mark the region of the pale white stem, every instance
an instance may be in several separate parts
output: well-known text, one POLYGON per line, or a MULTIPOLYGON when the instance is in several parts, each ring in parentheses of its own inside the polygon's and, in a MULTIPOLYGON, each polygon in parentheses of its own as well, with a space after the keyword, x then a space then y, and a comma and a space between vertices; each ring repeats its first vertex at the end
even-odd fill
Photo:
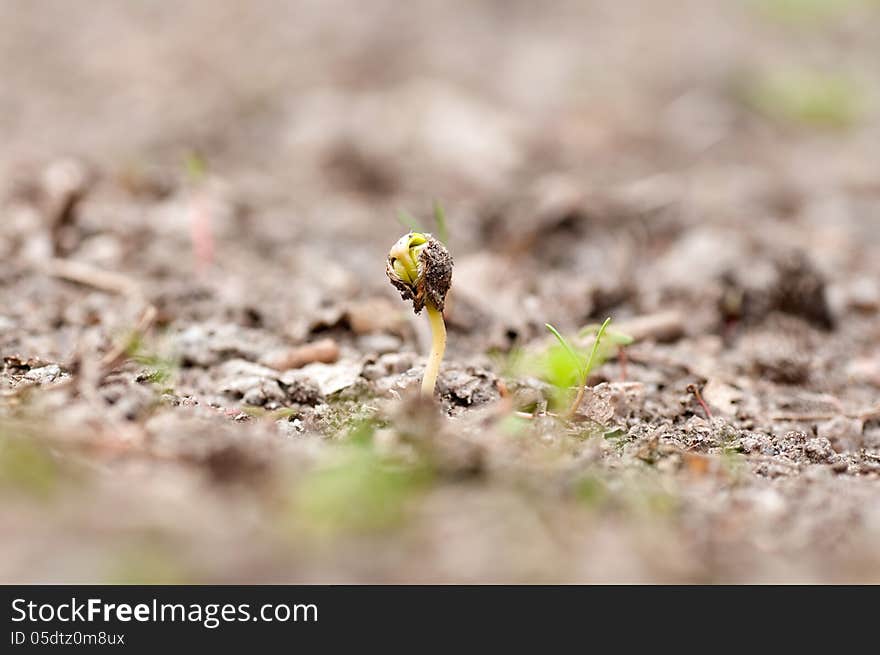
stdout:
POLYGON ((446 344, 446 330, 442 313, 429 301, 426 308, 432 334, 431 348, 428 359, 422 383, 421 394, 423 398, 432 398, 433 396, 440 367, 444 355, 446 344))

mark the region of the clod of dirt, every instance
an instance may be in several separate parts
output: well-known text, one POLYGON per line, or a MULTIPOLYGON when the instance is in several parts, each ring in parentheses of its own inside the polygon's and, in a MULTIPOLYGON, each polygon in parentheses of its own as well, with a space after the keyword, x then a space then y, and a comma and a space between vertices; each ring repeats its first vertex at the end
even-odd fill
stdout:
POLYGON ((645 398, 645 390, 644 385, 638 382, 604 382, 587 389, 580 405, 575 412, 578 417, 591 420, 602 426, 609 426, 614 419, 624 420, 640 412, 643 406, 645 398))
POLYGON ((797 251, 780 258, 776 262, 778 279, 773 296, 773 306, 783 312, 801 317, 816 326, 829 330, 835 325, 826 296, 826 280, 804 253, 797 251))
POLYGON ((500 398, 497 384, 498 378, 489 371, 472 367, 447 369, 441 372, 438 380, 437 387, 441 397, 450 399, 453 404, 467 407, 484 404, 500 398))
POLYGON ((766 456, 771 456, 775 454, 773 443, 773 438, 769 435, 757 433, 752 433, 741 437, 739 444, 739 450, 746 454, 758 454, 766 456))
POLYGON ((69 373, 57 364, 48 363, 36 358, 24 360, 17 356, 7 356, 3 358, 3 364, 0 368, 0 385, 14 387, 21 385, 26 386, 49 385, 69 379, 69 373))
POLYGON ((309 380, 319 389, 321 394, 327 396, 347 388, 355 384, 360 377, 361 366, 358 362, 350 361, 341 361, 334 364, 312 363, 300 369, 284 372, 280 379, 283 384, 290 385, 303 380, 309 380))
POLYGON ((795 461, 801 457, 806 442, 810 438, 806 432, 799 430, 790 430, 783 435, 774 437, 774 442, 778 454, 788 457, 790 460, 795 461))
MULTIPOLYGON (((771 257, 772 271, 756 280, 753 270, 729 269, 721 277, 723 289, 719 305, 723 320, 739 320, 746 324, 760 323, 777 312, 800 318, 811 325, 828 331, 834 327, 833 315, 829 304, 825 277, 801 251, 795 251, 771 257)), ((761 271, 764 262, 760 262, 754 268, 761 271)), ((742 261, 751 261, 748 257, 742 261)))
POLYGON ((734 448, 741 444, 741 440, 750 433, 736 429, 724 419, 719 417, 708 419, 692 415, 680 428, 675 428, 674 434, 677 445, 684 445, 686 449, 701 452, 722 448, 734 448))
POLYGON ((837 456, 829 440, 824 437, 818 437, 808 440, 804 448, 804 452, 811 461, 817 463, 831 463, 835 461, 837 456))
POLYGON ((60 378, 63 374, 61 367, 56 364, 50 364, 42 367, 32 368, 25 373, 24 379, 40 384, 48 384, 54 382, 60 378))
POLYGON ((313 406, 323 401, 323 395, 319 386, 311 379, 305 376, 285 376, 279 381, 286 394, 288 399, 293 403, 313 406))
POLYGON ((226 362, 220 369, 223 377, 220 383, 220 391, 236 399, 242 400, 245 404, 255 406, 266 406, 270 408, 276 408, 284 404, 287 397, 286 393, 280 384, 276 372, 268 368, 242 360, 237 359, 226 362))
POLYGON ((525 377, 505 382, 512 401, 513 407, 526 411, 536 411, 541 412, 546 410, 549 399, 553 396, 554 389, 551 385, 535 377, 525 377))

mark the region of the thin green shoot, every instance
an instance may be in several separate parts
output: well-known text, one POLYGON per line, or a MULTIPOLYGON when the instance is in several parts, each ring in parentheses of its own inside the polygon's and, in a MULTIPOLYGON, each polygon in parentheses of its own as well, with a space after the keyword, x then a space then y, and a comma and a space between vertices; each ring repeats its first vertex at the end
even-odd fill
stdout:
POLYGON ((600 327, 596 334, 595 340, 586 366, 584 372, 584 381, 586 378, 592 370, 596 360, 596 356, 602 339, 611 321, 609 316, 600 327))
MULTIPOLYGON (((621 369, 621 379, 626 380, 627 364, 626 348, 636 341, 632 336, 610 327, 606 331, 599 352, 599 356, 602 362, 617 356, 621 369)), ((587 326, 579 332, 579 337, 584 337, 591 333, 595 334, 600 326, 597 324, 587 326)))
POLYGON ((574 414, 581 402, 585 393, 589 375, 593 368, 596 364, 600 346, 608 326, 612 320, 609 316, 603 323, 598 330, 588 358, 585 365, 581 363, 581 359, 577 354, 575 350, 556 328, 549 324, 544 324, 548 329, 556 338, 575 363, 579 372, 578 381, 578 391, 574 400, 566 415, 570 417, 574 414))

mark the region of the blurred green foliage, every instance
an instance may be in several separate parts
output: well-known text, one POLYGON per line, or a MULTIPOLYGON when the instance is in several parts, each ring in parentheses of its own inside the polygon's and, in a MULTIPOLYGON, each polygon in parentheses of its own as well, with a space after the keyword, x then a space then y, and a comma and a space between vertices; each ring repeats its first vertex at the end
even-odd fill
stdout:
POLYGON ((643 519, 664 519, 675 513, 682 505, 674 487, 662 475, 650 470, 630 470, 620 476, 609 476, 607 472, 597 470, 587 471, 573 481, 571 492, 574 499, 590 509, 619 513, 643 519))
POLYGON ((12 434, 11 429, 0 425, 0 487, 22 491, 35 497, 48 498, 56 491, 59 483, 59 468, 46 447, 29 434, 12 434))
POLYGON ((431 479, 430 469, 420 463, 401 462, 378 454, 373 447, 373 437, 377 424, 370 420, 362 420, 352 424, 346 442, 335 447, 326 460, 307 473, 294 487, 292 508, 294 520, 319 534, 334 534, 340 532, 367 532, 392 527, 404 518, 408 504, 424 489, 431 479))
POLYGON ((855 81, 841 74, 823 72, 802 68, 794 68, 774 71, 760 75, 746 83, 743 92, 745 102, 754 109, 768 117, 782 122, 809 127, 842 129, 854 126, 865 113, 867 99, 863 90, 855 81))
POLYGON ((108 555, 110 564, 105 583, 122 585, 129 584, 175 585, 193 583, 192 579, 173 550, 166 546, 153 543, 147 538, 144 543, 129 546, 117 553, 108 555))
POLYGON ((518 437, 524 435, 532 426, 531 421, 513 414, 509 414, 500 419, 498 427, 500 431, 512 437, 518 437))
POLYGON ((184 158, 184 169, 189 180, 193 183, 198 183, 204 180, 207 174, 208 168, 207 160, 200 154, 194 151, 186 154, 184 158))
POLYGON ((303 478, 296 489, 294 508, 297 516, 319 532, 368 531, 392 526, 403 518, 408 501, 423 487, 428 478, 425 470, 387 461, 368 448, 353 446, 340 447, 332 461, 318 467, 303 478))
MULTIPOLYGON (((503 377, 511 379, 528 376, 534 376, 550 384, 553 388, 552 404, 556 409, 564 406, 570 399, 572 389, 583 384, 593 370, 618 354, 621 348, 633 343, 632 337, 610 328, 610 317, 601 325, 588 325, 579 332, 578 337, 583 340, 593 333, 593 342, 589 347, 576 345, 550 324, 544 324, 555 338, 555 342, 537 350, 516 348, 505 354, 496 352, 491 355, 503 377)), ((516 409, 527 411, 531 408, 520 407, 516 409)))
POLYGON ((880 2, 876 0, 750 0, 750 5, 764 16, 776 21, 797 24, 820 24, 847 14, 863 7, 880 6, 880 2))
POLYGON ((589 506, 598 506, 605 502, 609 493, 607 486, 603 479, 597 475, 584 475, 574 484, 574 495, 577 500, 582 503, 589 506))

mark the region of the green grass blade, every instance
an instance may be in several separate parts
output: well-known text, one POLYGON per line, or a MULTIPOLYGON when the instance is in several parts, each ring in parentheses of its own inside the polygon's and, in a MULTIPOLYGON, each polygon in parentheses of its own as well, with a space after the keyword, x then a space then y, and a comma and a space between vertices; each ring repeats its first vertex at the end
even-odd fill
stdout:
POLYGON ((581 359, 569 343, 559 332, 555 327, 548 323, 545 323, 545 327, 553 334, 560 344, 566 351, 572 359, 575 364, 580 376, 581 381, 586 377, 581 359))
POLYGON ((611 320, 608 316, 601 326, 598 331, 584 372, 583 379, 586 380, 590 373, 594 365, 601 340, 611 320))

